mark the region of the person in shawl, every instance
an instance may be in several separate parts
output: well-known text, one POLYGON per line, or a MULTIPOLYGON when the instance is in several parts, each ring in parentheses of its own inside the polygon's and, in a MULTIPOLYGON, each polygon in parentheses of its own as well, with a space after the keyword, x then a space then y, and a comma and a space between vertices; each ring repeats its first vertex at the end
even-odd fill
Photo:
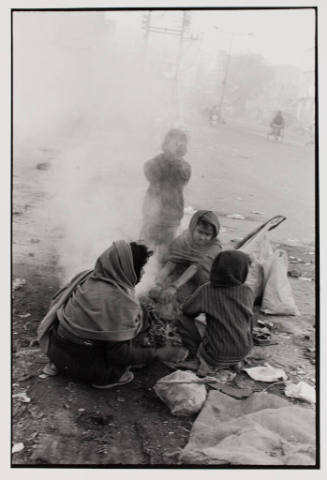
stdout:
POLYGON ((149 182, 149 186, 145 195, 143 206, 143 221, 140 236, 141 241, 151 248, 156 250, 158 257, 162 258, 166 252, 166 248, 175 237, 178 226, 179 226, 184 213, 184 204, 183 189, 190 179, 191 171, 191 165, 183 159, 187 152, 188 136, 184 131, 178 128, 172 128, 166 133, 162 146, 162 153, 145 163, 144 168, 144 173, 146 178, 149 182))
POLYGON ((198 210, 192 217, 189 224, 189 227, 170 244, 165 260, 164 266, 157 278, 156 285, 150 292, 152 298, 159 298, 160 302, 165 303, 169 303, 180 288, 186 284, 190 285, 192 293, 198 287, 209 280, 210 269, 214 258, 222 248, 221 244, 217 237, 219 233, 220 227, 219 221, 214 212, 206 210, 198 210), (175 279, 167 286, 166 284, 171 278, 175 279))
POLYGON ((177 321, 177 328, 184 344, 189 351, 190 358, 197 356, 200 360, 204 360, 207 365, 224 368, 236 365, 249 353, 253 345, 252 335, 253 321, 253 311, 254 297, 251 288, 244 284, 247 276, 251 259, 246 253, 236 250, 226 250, 219 253, 214 260, 210 274, 210 281, 198 288, 194 294, 185 302, 182 308, 183 314, 177 321), (194 320, 200 314, 205 314, 206 320, 206 327, 202 338, 194 320))
POLYGON ((146 311, 141 306, 135 295, 134 287, 140 280, 144 266, 150 253, 146 246, 134 242, 128 243, 122 240, 113 243, 111 247, 104 251, 97 260, 94 269, 80 274, 56 294, 49 311, 39 326, 38 337, 40 348, 47 354, 51 361, 47 373, 62 373, 98 388, 105 388, 128 383, 135 377, 128 367, 140 364, 147 364, 156 358, 167 359, 177 351, 174 347, 166 347, 155 349, 135 346, 135 338, 148 327, 146 311))

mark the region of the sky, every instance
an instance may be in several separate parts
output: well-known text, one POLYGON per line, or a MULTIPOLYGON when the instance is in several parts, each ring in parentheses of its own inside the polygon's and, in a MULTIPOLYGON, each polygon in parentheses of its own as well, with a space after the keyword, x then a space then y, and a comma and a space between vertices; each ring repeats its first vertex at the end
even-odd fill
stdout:
MULTIPOLYGON (((284 64, 294 65, 304 69, 312 67, 315 42, 315 15, 313 9, 307 8, 302 10, 290 9, 266 10, 214 10, 192 11, 191 32, 201 35, 203 48, 208 52, 217 50, 217 45, 220 49, 228 50, 231 34, 235 33, 232 54, 249 51, 261 54, 271 65, 284 64)), ((112 12, 107 14, 115 18, 120 28, 125 28, 127 32, 131 29, 140 29, 141 19, 144 12, 112 12)), ((167 26, 176 25, 176 12, 168 11, 157 12, 153 13, 153 24, 167 26)))

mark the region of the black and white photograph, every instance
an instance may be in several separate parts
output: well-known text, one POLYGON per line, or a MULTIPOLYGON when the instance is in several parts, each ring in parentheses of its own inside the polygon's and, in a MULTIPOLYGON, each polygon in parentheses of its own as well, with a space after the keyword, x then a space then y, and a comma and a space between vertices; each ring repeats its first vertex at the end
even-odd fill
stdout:
POLYGON ((326 345, 320 338, 319 279, 319 136, 325 135, 318 122, 318 40, 319 8, 314 4, 229 5, 217 2, 206 5, 163 3, 66 5, 19 2, 12 6, 7 21, 11 29, 11 397, 10 467, 141 469, 212 469, 320 469, 320 345, 326 345))

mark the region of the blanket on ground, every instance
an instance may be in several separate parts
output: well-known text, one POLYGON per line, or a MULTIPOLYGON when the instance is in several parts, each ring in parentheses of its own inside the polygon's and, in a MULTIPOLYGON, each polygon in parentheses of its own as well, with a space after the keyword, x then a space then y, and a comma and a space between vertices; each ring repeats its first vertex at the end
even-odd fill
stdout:
POLYGON ((180 458, 183 464, 240 465, 290 465, 294 466, 303 465, 315 465, 315 418, 314 413, 311 409, 292 405, 288 401, 266 392, 255 393, 245 400, 238 400, 217 391, 211 391, 202 410, 194 424, 191 433, 189 442, 182 452, 180 458))

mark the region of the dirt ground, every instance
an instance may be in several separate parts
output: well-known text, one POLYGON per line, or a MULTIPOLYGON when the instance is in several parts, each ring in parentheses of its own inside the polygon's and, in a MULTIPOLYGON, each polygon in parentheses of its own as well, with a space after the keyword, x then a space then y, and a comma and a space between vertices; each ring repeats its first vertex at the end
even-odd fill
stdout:
MULTIPOLYGON (((158 379, 171 372, 170 368, 158 362, 144 369, 135 371, 135 381, 119 388, 105 391, 99 391, 58 376, 49 378, 41 372, 48 359, 39 350, 35 338, 38 324, 47 310, 51 297, 60 285, 62 267, 56 245, 63 234, 62 229, 48 221, 46 205, 47 194, 44 188, 45 178, 51 174, 57 153, 46 146, 40 145, 32 149, 33 159, 26 163, 20 158, 14 159, 13 182, 13 258, 12 273, 13 281, 22 280, 13 290, 12 327, 12 442, 20 450, 12 454, 12 465, 83 465, 87 466, 112 465, 166 466, 179 464, 179 451, 186 445, 195 417, 180 418, 172 416, 167 408, 154 393, 153 386, 158 379), (22 392, 27 396, 14 396, 22 392)), ((315 356, 316 333, 315 304, 315 253, 313 239, 301 234, 309 232, 314 219, 307 214, 309 224, 301 225, 296 233, 291 227, 284 235, 285 239, 274 237, 274 242, 287 250, 289 258, 289 270, 295 270, 299 276, 290 278, 293 294, 301 315, 297 317, 270 317, 275 345, 255 347, 249 357, 250 363, 261 365, 265 362, 284 369, 289 378, 296 382, 303 380, 312 386, 316 385, 315 356)), ((187 201, 196 208, 201 205, 206 193, 219 211, 226 241, 243 235, 273 214, 284 213, 281 203, 272 207, 269 202, 270 196, 266 186, 261 187, 263 194, 260 199, 260 187, 256 189, 256 198, 251 197, 251 184, 243 185, 241 180, 232 191, 232 179, 240 167, 227 139, 219 154, 225 159, 220 164, 220 169, 215 166, 216 153, 210 150, 209 143, 202 144, 203 162, 195 165, 194 170, 197 179, 187 193, 187 201), (237 212, 245 216, 244 221, 231 220, 226 215, 237 212), (253 210, 264 210, 264 217, 249 214, 253 210), (209 186, 204 193, 201 168, 209 186), (213 200, 210 191, 218 192, 213 200), (214 178, 217 186, 213 190, 214 178)), ((270 153, 273 147, 283 151, 284 159, 278 155, 279 168, 287 157, 290 163, 276 176, 283 180, 297 157, 304 166, 303 150, 287 144, 273 146, 243 130, 227 131, 226 137, 234 135, 239 149, 257 151, 264 148, 270 153), (239 136, 246 138, 248 143, 240 141, 239 136)), ((243 371, 232 381, 260 391, 267 388, 267 384, 252 381, 243 371)), ((268 387, 271 393, 284 396, 284 385, 278 384, 268 387)), ((305 167, 298 170, 297 183, 306 178, 305 167)), ((309 409, 314 407, 299 400, 289 399, 289 403, 297 403, 309 409)), ((256 312, 256 319, 268 319, 263 314, 256 312)), ((298 199, 299 205, 307 198, 305 193, 298 199)), ((251 176, 256 185, 255 166, 251 176)), ((309 168, 309 181, 313 174, 309 168)), ((291 225, 298 225, 292 218, 291 225)), ((295 208, 296 216, 301 208, 295 208)), ((310 214, 312 205, 306 209, 310 214)), ((238 162, 248 161, 244 158, 238 162)))

